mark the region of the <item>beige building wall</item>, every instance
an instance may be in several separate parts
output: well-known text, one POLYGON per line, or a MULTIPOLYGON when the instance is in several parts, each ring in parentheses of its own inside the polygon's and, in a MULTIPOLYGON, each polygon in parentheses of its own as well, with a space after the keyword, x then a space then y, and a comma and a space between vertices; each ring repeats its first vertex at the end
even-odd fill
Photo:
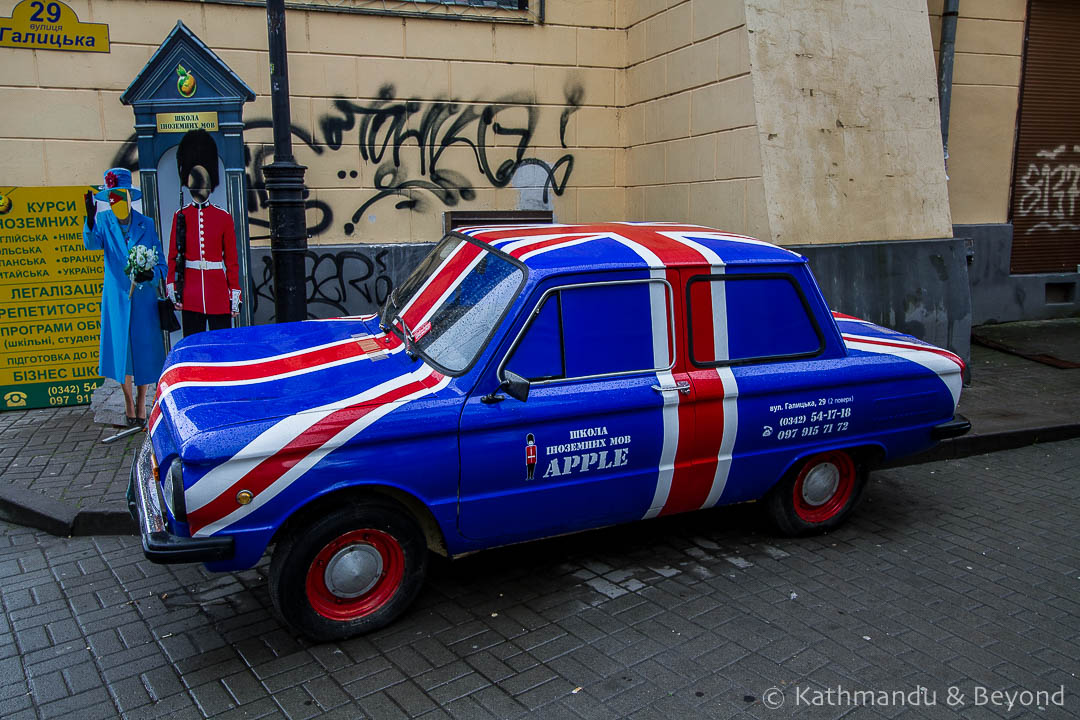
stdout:
MULTIPOLYGON (((615 177, 622 154, 615 89, 625 61, 626 32, 616 27, 616 3, 609 0, 548 0, 546 25, 454 21, 436 18, 390 17, 311 11, 289 11, 287 19, 295 155, 307 167, 312 243, 433 241, 441 235, 444 210, 552 209, 560 222, 625 218, 625 196, 615 177), (363 118, 378 128, 361 137, 363 118)), ((69 0, 82 22, 109 23, 112 51, 106 54, 0 48, 0 106, 6 108, 0 131, 0 157, 4 157, 2 185, 100 184, 103 171, 133 147, 133 111, 119 103, 119 96, 180 18, 256 92, 258 99, 246 107, 249 179, 260 182, 259 165, 272 161, 266 19, 265 9, 177 0, 69 0)), ((250 213, 255 222, 267 220, 262 194, 250 213)), ((266 244, 264 228, 251 225, 255 244, 266 244)), ((0 14, 9 16, 16 0, 0 0, 0 14)))
MULTIPOLYGON (((1007 223, 1022 60, 1026 0, 979 0, 961 2, 957 24, 949 138, 949 193, 953 222, 958 224, 1007 223)), ((943 0, 929 0, 930 24, 935 52, 939 49, 943 0)))
POLYGON ((626 187, 627 209, 632 219, 687 221, 763 237, 769 236, 755 118, 743 0, 620 0, 618 22, 626 31, 625 105, 621 117, 621 142, 627 149, 623 183, 626 187))
POLYGON ((933 55, 924 0, 825 2, 818 0, 746 0, 753 86, 769 220, 773 241, 781 244, 840 243, 874 240, 952 237, 943 159, 933 55))
MULTIPOLYGON (((686 220, 791 244, 950 236, 928 15, 924 0, 828 3, 811 0, 547 0, 545 25, 289 10, 288 29, 295 154, 308 168, 310 243, 429 241, 439 237, 446 210, 551 210, 559 222, 625 219, 686 220)), ((272 160, 265 9, 186 0, 69 0, 83 22, 109 23, 112 53, 98 54, 0 48, 0 106, 6 108, 0 134, 4 185, 63 185, 101 182, 102 171, 133 152, 133 114, 118 97, 180 18, 259 95, 246 109, 249 181, 259 188, 260 166, 272 160)), ((954 173, 965 173, 966 145, 975 135, 960 118, 970 103, 964 89, 976 66, 960 55, 954 99, 954 173)), ((264 193, 256 192, 250 208, 255 244, 266 244, 264 193)), ((980 43, 966 18, 957 37, 961 53, 997 54, 980 43)), ((9 16, 16 0, 0 0, 0 14, 9 16)))

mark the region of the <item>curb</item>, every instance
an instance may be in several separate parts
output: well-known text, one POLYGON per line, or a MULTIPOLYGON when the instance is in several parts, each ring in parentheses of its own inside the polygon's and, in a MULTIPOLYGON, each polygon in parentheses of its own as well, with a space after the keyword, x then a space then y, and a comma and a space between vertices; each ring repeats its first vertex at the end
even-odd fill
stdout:
POLYGON ((113 503, 94 509, 78 509, 66 502, 54 499, 35 491, 11 487, 0 487, 0 520, 45 531, 55 536, 132 535, 137 534, 137 528, 126 508, 113 503))
MULTIPOLYGON (((136 535, 138 530, 126 507, 113 503, 97 509, 78 509, 66 502, 53 499, 38 492, 20 488, 0 487, 0 520, 41 530, 57 536, 136 535)), ((899 467, 955 459, 1049 442, 1080 438, 1080 423, 980 434, 972 434, 940 442, 938 446, 920 454, 887 464, 882 467, 899 467)))
POLYGON ((1014 449, 1031 445, 1072 439, 1080 437, 1080 423, 1069 424, 1013 430, 981 434, 970 434, 942 442, 937 446, 925 452, 887 464, 883 467, 900 467, 937 461, 957 459, 994 452, 1014 449))

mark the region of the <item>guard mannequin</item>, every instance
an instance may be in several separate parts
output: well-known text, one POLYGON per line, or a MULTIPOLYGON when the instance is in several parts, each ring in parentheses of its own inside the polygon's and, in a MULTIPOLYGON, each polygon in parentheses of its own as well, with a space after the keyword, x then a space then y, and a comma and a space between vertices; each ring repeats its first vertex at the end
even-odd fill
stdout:
POLYGON ((184 337, 207 329, 214 330, 231 327, 231 318, 238 315, 241 296, 234 225, 229 212, 208 202, 211 193, 218 183, 217 149, 212 137, 205 130, 195 130, 186 134, 178 147, 177 160, 180 184, 188 189, 193 201, 174 214, 169 258, 167 293, 181 312, 184 337))

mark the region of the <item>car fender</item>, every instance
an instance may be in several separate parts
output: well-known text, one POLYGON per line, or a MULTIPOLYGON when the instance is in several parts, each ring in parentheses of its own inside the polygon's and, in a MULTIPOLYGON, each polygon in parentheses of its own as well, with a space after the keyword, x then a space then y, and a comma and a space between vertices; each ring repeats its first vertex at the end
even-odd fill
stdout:
POLYGON ((770 491, 794 469, 800 466, 810 457, 827 452, 840 450, 851 453, 859 466, 872 468, 889 455, 884 444, 879 441, 871 441, 864 438, 848 438, 849 442, 839 442, 826 445, 824 444, 811 447, 801 448, 792 458, 769 486, 766 492, 770 491))
POLYGON ((358 480, 336 483, 306 497, 278 514, 280 521, 272 524, 247 527, 235 527, 229 531, 235 539, 235 551, 232 559, 206 564, 207 569, 213 571, 230 571, 254 567, 268 547, 289 533, 303 527, 306 519, 330 506, 339 507, 343 502, 360 501, 363 497, 377 495, 390 498, 406 509, 424 532, 430 550, 443 555, 453 554, 454 548, 448 548, 447 528, 453 529, 456 516, 456 497, 449 497, 439 502, 428 502, 395 483, 383 480, 358 480))
POLYGON ((433 505, 397 483, 381 480, 359 480, 354 482, 340 483, 325 489, 291 508, 287 513, 283 513, 284 520, 276 529, 270 542, 275 542, 288 533, 296 531, 311 515, 320 513, 328 506, 338 507, 348 502, 362 502, 365 497, 379 496, 389 498, 407 510, 424 532, 430 550, 442 555, 448 555, 446 534, 443 523, 448 522, 448 527, 453 528, 457 498, 451 497, 433 505))

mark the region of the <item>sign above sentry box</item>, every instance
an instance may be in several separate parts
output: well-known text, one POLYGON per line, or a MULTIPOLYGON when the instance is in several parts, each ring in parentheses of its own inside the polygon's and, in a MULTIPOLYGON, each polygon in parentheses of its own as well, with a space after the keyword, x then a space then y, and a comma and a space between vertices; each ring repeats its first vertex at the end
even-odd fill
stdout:
POLYGON ((214 111, 205 112, 173 113, 156 113, 156 125, 158 133, 185 133, 191 130, 201 129, 210 132, 216 132, 218 128, 218 113, 214 111))

